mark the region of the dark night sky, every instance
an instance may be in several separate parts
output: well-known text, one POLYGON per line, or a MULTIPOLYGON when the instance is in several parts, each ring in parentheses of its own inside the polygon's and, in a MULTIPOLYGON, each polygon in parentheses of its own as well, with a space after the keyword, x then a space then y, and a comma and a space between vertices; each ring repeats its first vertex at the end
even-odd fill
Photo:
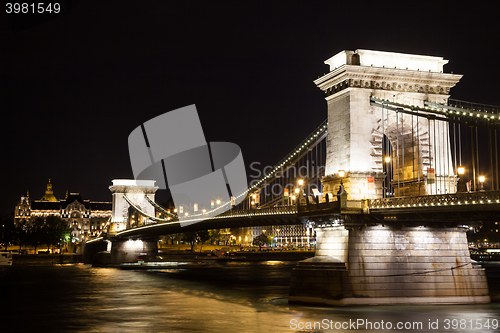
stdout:
POLYGON ((48 178, 52 180, 56 197, 63 198, 66 191, 80 192, 86 199, 111 201, 108 187, 114 178, 132 178, 127 143, 128 134, 142 123, 160 114, 191 104, 197 105, 207 141, 229 141, 240 145, 247 166, 255 160, 267 165, 278 161, 326 118, 326 104, 323 93, 311 82, 329 69, 322 62, 342 50, 368 49, 440 56, 450 60, 444 71, 464 74, 463 80, 452 91, 452 98, 490 104, 500 105, 496 82, 500 72, 497 57, 499 26, 495 9, 486 5, 459 5, 455 2, 412 2, 413 7, 375 2, 366 8, 363 2, 318 1, 298 2, 249 2, 121 1, 65 1, 69 5, 77 3, 55 19, 30 27, 30 19, 0 13, 0 108, 3 117, 1 129, 1 214, 11 213, 19 197, 29 189, 32 199, 42 198, 48 178))

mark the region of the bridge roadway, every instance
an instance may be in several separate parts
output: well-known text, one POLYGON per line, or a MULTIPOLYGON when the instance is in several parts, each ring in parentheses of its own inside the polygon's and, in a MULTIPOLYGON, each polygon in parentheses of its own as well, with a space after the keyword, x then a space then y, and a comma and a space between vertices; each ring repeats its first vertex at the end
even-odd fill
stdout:
POLYGON ((315 222, 318 226, 327 225, 340 218, 345 225, 356 225, 388 223, 399 223, 407 225, 454 226, 461 225, 476 226, 485 221, 500 221, 500 191, 482 191, 477 192, 390 198, 354 201, 307 202, 300 205, 286 206, 279 206, 271 208, 237 211, 228 211, 220 215, 196 222, 196 220, 182 220, 183 223, 190 221, 195 223, 182 226, 180 221, 176 221, 161 223, 154 223, 121 231, 115 235, 120 238, 137 237, 152 237, 161 235, 211 229, 279 225, 290 225, 299 224, 307 220, 315 222))

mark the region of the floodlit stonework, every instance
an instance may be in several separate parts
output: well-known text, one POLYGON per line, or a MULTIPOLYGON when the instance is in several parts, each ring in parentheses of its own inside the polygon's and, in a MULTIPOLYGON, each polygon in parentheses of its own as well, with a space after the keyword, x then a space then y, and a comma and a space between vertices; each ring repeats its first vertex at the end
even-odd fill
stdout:
POLYGON ((301 262, 292 274, 290 302, 317 303, 336 305, 419 304, 446 304, 489 303, 490 299, 484 270, 478 265, 471 262, 466 235, 463 228, 438 228, 416 227, 376 226, 346 228, 342 226, 318 229, 316 257, 301 262))
POLYGON ((383 192, 382 183, 385 177, 383 170, 382 141, 384 135, 389 139, 393 149, 392 161, 393 183, 399 179, 399 192, 394 195, 417 195, 451 193, 455 192, 455 180, 452 166, 450 142, 442 142, 448 133, 447 123, 429 120, 401 113, 391 112, 370 105, 370 97, 424 107, 424 101, 436 103, 447 103, 450 90, 460 79, 462 75, 443 73, 443 67, 448 61, 441 57, 425 56, 365 50, 343 51, 324 62, 330 66, 330 72, 314 81, 317 86, 325 92, 328 106, 328 126, 326 175, 323 181, 326 193, 335 193, 340 183, 338 171, 343 169, 346 173, 344 183, 350 199, 381 198, 383 192), (426 186, 427 167, 435 168, 437 186, 426 186), (368 183, 367 177, 374 177, 374 183, 368 183))
MULTIPOLYGON (((336 194, 342 179, 349 201, 340 200, 348 206, 369 199, 381 198, 385 176, 383 165, 383 137, 390 141, 392 148, 392 183, 398 187, 397 196, 440 194, 456 192, 451 156, 447 122, 418 117, 395 110, 389 111, 371 104, 373 98, 424 108, 426 102, 447 104, 450 89, 460 80, 461 75, 443 73, 443 66, 447 61, 440 57, 434 57, 364 50, 341 52, 326 61, 331 71, 314 82, 325 92, 328 106, 328 126, 326 175, 323 179, 324 193, 336 194), (428 168, 435 168, 435 182, 431 185, 427 184, 428 168)), ((470 259, 465 227, 461 225, 428 225, 427 221, 417 217, 410 224, 394 219, 365 223, 361 220, 350 220, 349 214, 330 216, 330 222, 325 224, 325 216, 317 218, 317 240, 315 257, 300 262, 292 273, 289 302, 335 305, 422 304, 473 304, 491 302, 484 270, 470 259)))
POLYGON ((155 184, 155 180, 126 180, 120 179, 118 180, 113 180, 113 185, 109 187, 113 197, 112 214, 109 234, 112 235, 119 231, 136 226, 141 226, 149 222, 149 217, 140 215, 127 201, 125 196, 138 208, 147 215, 151 216, 155 216, 155 209, 145 198, 146 194, 153 202, 155 199, 155 193, 158 188, 155 184))
POLYGON ((38 217, 45 218, 49 216, 57 216, 66 221, 71 230, 71 240, 74 242, 81 242, 89 237, 96 236, 102 232, 105 227, 111 215, 111 202, 102 202, 86 200, 78 193, 67 193, 64 199, 58 199, 54 196, 50 179, 49 180, 45 194, 40 200, 31 200, 28 193, 21 197, 15 208, 15 214, 14 216, 16 225, 30 223, 34 219, 38 217))

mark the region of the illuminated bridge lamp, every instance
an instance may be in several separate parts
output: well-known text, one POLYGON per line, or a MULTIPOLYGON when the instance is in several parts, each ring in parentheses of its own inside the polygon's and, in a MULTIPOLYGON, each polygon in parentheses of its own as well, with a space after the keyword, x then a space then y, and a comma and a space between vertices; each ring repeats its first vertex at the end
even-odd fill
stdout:
POLYGON ((462 182, 461 179, 465 172, 465 167, 461 166, 460 165, 457 169, 457 172, 459 176, 458 183, 458 192, 464 192, 466 191, 465 187, 465 183, 462 179, 462 182))
POLYGON ((338 174, 341 180, 340 185, 343 186, 343 177, 345 176, 345 172, 344 170, 340 170, 339 169, 338 174))
POLYGON ((391 161, 391 157, 390 156, 386 156, 384 160, 386 163, 390 163, 391 161))
POLYGON ((483 182, 484 184, 485 178, 484 176, 479 176, 479 179, 478 177, 480 184, 480 191, 484 191, 483 182))
POLYGON ((295 192, 297 195, 300 191, 300 189, 296 188, 295 191, 295 192))
POLYGON ((298 181, 298 185, 301 186, 304 184, 304 180, 303 179, 299 179, 298 181))

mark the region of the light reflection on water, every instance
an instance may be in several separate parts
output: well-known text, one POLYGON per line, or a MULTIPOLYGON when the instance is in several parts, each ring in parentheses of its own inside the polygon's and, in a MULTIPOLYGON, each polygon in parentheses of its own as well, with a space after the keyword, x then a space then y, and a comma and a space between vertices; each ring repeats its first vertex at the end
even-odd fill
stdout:
MULTIPOLYGON (((214 265, 201 269, 130 271, 102 268, 93 268, 87 265, 36 267, 13 266, 6 276, 2 278, 2 293, 1 302, 8 311, 2 311, 1 323, 7 323, 5 332, 55 332, 60 331, 95 332, 292 332, 290 321, 295 318, 299 322, 319 322, 324 319, 340 322, 361 319, 377 322, 419 321, 423 323, 423 331, 427 331, 428 322, 439 320, 441 329, 432 332, 467 332, 471 329, 445 330, 443 320, 448 319, 478 319, 483 322, 488 318, 500 318, 500 306, 496 303, 487 305, 465 306, 401 306, 333 308, 289 305, 287 301, 290 273, 296 263, 274 261, 261 263, 247 262, 232 262, 214 265)), ((305 332, 322 332, 318 329, 294 330, 305 332)), ((333 330, 341 333, 348 330, 333 330)), ((375 330, 381 333, 388 330, 375 330)))

